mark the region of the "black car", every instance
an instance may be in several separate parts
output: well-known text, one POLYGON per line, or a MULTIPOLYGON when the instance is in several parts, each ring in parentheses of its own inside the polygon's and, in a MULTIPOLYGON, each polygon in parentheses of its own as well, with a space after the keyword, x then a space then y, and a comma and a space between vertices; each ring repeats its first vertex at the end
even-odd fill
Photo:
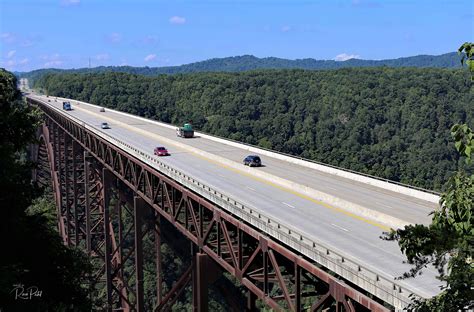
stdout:
POLYGON ((249 155, 243 160, 243 164, 246 165, 248 165, 249 167, 256 166, 254 167, 259 167, 263 164, 261 164, 261 160, 259 156, 253 155, 249 155))

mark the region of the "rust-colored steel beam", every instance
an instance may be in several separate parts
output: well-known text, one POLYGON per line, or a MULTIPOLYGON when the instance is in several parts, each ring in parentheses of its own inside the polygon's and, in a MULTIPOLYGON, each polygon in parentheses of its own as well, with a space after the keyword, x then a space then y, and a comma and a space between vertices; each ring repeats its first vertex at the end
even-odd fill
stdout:
MULTIPOLYGON (((134 157, 122 149, 56 110, 41 102, 29 99, 29 101, 40 106, 45 113, 46 124, 53 134, 54 157, 51 157, 60 177, 64 177, 65 148, 57 147, 65 142, 64 136, 68 136, 85 150, 98 168, 104 168, 103 182, 106 174, 120 186, 113 185, 120 196, 127 192, 139 197, 143 200, 143 205, 150 207, 161 217, 169 222, 199 249, 199 253, 234 276, 259 299, 276 311, 299 311, 305 307, 317 308, 326 305, 350 311, 357 307, 379 312, 390 310, 364 293, 348 285, 316 264, 258 230, 163 174, 159 171, 134 157)), ((136 299, 123 298, 126 290, 128 296, 138 293, 123 274, 123 263, 135 252, 133 248, 124 253, 121 249, 122 236, 114 243, 115 232, 106 198, 111 194, 106 187, 102 187, 102 201, 100 215, 106 220, 101 220, 102 227, 95 227, 93 220, 92 198, 86 205, 86 219, 90 232, 100 229, 103 235, 97 237, 107 242, 98 249, 93 235, 87 239, 91 254, 95 252, 105 258, 107 276, 114 279, 107 282, 111 292, 115 291, 119 296, 108 298, 123 309, 128 305, 131 310, 136 309, 136 299)), ((157 290, 157 308, 168 306, 171 298, 177 299, 175 288, 173 295, 167 294, 161 299, 160 265, 157 261, 156 272, 159 283, 157 290)), ((62 182, 57 203, 63 203, 61 195, 66 194, 62 182)), ((155 247, 159 245, 159 230, 155 229, 155 247)), ((203 289, 196 300, 205 301, 203 289)), ((251 299, 247 309, 253 309, 255 296, 251 299)), ((135 271, 140 262, 139 256, 135 255, 135 271)), ((183 276, 180 280, 182 286, 189 281, 183 276)), ((196 266, 193 276, 202 276, 196 266)), ((206 282, 198 278, 196 282, 203 286, 206 282)), ((94 186, 89 184, 89 194, 94 186)), ((91 167, 84 170, 90 174, 91 167)), ((157 247, 156 258, 160 257, 157 247)))
POLYGON ((142 230, 143 222, 144 206, 145 204, 142 198, 135 196, 134 201, 135 238, 134 236, 135 244, 135 253, 136 287, 136 310, 139 312, 145 311, 144 302, 143 269, 143 235, 142 230))
POLYGON ((179 297, 186 287, 190 282, 192 278, 193 264, 191 264, 185 272, 181 276, 178 280, 173 286, 171 290, 167 293, 154 310, 155 312, 162 311, 169 311, 174 303, 179 297))
POLYGON ((196 253, 193 259, 193 272, 192 276, 193 282, 193 311, 198 312, 203 312, 208 311, 208 279, 207 274, 211 272, 206 272, 208 258, 208 254, 196 253))

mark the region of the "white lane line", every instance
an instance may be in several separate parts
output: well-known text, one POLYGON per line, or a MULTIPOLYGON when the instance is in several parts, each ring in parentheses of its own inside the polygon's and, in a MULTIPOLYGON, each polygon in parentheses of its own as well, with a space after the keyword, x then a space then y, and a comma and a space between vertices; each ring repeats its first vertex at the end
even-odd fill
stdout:
POLYGON ((348 232, 350 231, 333 223, 331 223, 331 225, 344 231, 348 232))
POLYGON ((248 186, 245 187, 250 190, 255 192, 256 190, 255 189, 248 186))
POLYGON ((217 174, 219 177, 227 179, 227 177, 221 174, 217 174))
POLYGON ((283 204, 291 208, 297 208, 287 203, 283 202, 282 201, 283 204))

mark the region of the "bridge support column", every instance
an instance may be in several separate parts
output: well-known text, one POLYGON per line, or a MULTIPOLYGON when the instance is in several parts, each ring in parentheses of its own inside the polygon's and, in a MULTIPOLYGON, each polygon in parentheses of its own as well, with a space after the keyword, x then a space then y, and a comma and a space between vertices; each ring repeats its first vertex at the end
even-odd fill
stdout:
POLYGON ((302 311, 301 306, 301 293, 302 295, 301 288, 301 268, 295 262, 294 266, 295 282, 295 311, 298 312, 302 311))
POLYGON ((71 146, 72 144, 70 136, 63 132, 63 139, 64 139, 62 147, 63 148, 64 166, 63 176, 64 180, 64 202, 63 204, 65 224, 66 242, 67 246, 71 246, 71 221, 72 215, 71 213, 72 207, 71 203, 73 199, 73 194, 71 194, 71 189, 73 186, 74 181, 71 181, 71 174, 73 170, 71 160, 71 146))
POLYGON ((251 291, 247 291, 247 299, 245 311, 248 312, 256 312, 258 311, 256 305, 257 296, 251 291))
POLYGON ((156 280, 157 302, 159 306, 162 301, 162 267, 161 262, 162 264, 161 243, 161 219, 159 213, 156 211, 154 211, 155 219, 155 225, 154 232, 156 259, 156 280))
POLYGON ((193 270, 192 274, 193 284, 193 312, 201 312, 208 311, 208 289, 207 280, 205 274, 205 267, 207 260, 207 255, 199 253, 196 253, 193 259, 193 270))
POLYGON ((139 197, 135 196, 134 199, 134 215, 135 225, 134 223, 135 231, 135 259, 136 281, 136 311, 139 312, 145 311, 144 304, 143 274, 143 236, 142 229, 145 204, 143 199, 139 197))
POLYGON ((107 311, 112 311, 113 300, 112 297, 112 253, 112 247, 110 227, 110 216, 109 205, 111 194, 111 185, 112 179, 110 171, 104 168, 102 171, 102 176, 103 186, 102 190, 103 206, 103 212, 105 240, 105 269, 106 289, 107 307, 107 311))
POLYGON ((84 158, 84 151, 82 147, 74 140, 72 146, 72 151, 73 189, 73 210, 74 244, 76 247, 80 245, 82 239, 84 239, 84 235, 85 229, 84 230, 85 200, 86 202, 85 193, 85 189, 84 185, 85 181, 84 158))
POLYGON ((196 253, 193 258, 193 271, 192 275, 193 279, 193 311, 198 312, 203 312, 208 311, 208 292, 209 284, 213 282, 217 279, 219 272, 216 267, 215 263, 210 258, 207 254, 203 253, 196 253))
POLYGON ((84 174, 85 204, 85 221, 86 243, 86 250, 88 255, 91 256, 92 247, 91 232, 91 206, 90 185, 91 181, 90 180, 91 170, 90 168, 91 164, 89 155, 85 150, 84 155, 84 174))

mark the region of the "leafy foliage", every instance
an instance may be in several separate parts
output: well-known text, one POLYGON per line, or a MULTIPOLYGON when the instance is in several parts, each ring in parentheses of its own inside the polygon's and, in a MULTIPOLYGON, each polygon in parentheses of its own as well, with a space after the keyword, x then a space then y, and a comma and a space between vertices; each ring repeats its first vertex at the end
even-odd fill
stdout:
POLYGON ((209 73, 148 77, 119 73, 109 73, 85 75, 75 74, 53 74, 45 76, 35 85, 45 89, 49 94, 73 98, 179 125, 191 119, 196 128, 212 134, 256 145, 417 186, 440 190, 451 174, 457 170, 459 157, 455 150, 448 148, 450 141, 449 127, 456 122, 466 123, 474 121, 473 98, 465 70, 421 69, 366 68, 328 71, 280 70, 256 71, 241 73, 209 73))
POLYGON ((16 87, 16 78, 10 73, 0 69, 0 214, 0 243, 3 252, 0 258, 0 308, 9 311, 62 311, 75 309, 79 311, 89 311, 90 307, 86 291, 82 287, 88 268, 88 263, 80 252, 66 248, 62 243, 56 230, 53 229, 50 215, 54 208, 48 197, 37 198, 42 193, 31 184, 31 170, 34 166, 26 160, 26 145, 33 142, 38 120, 36 111, 31 112, 20 99, 20 94, 16 87), (35 285, 41 293, 41 297, 34 297, 29 300, 16 299, 13 290, 16 284, 23 284, 26 289, 35 285))
MULTIPOLYGON (((409 263, 415 266, 402 277, 406 278, 415 276, 426 266, 432 264, 437 268, 440 280, 445 281, 446 285, 441 294, 427 300, 417 298, 410 309, 418 311, 449 311, 468 310, 474 308, 474 265, 472 261, 474 240, 473 216, 474 202, 474 175, 467 175, 464 171, 459 171, 449 179, 446 191, 442 194, 440 202, 441 208, 433 213, 432 223, 428 226, 420 225, 410 225, 387 234, 385 239, 397 240, 401 249, 406 255, 409 263)), ((471 149, 466 148, 474 143, 471 130, 465 125, 456 125, 451 129, 456 148, 470 159, 472 153, 471 149)))
POLYGON ((459 62, 457 55, 453 52, 436 56, 430 55, 421 55, 396 59, 378 60, 368 60, 352 59, 344 61, 324 60, 316 60, 311 58, 292 60, 278 58, 274 57, 258 58, 252 55, 247 55, 222 58, 215 58, 203 61, 177 66, 151 68, 147 67, 115 66, 88 68, 62 70, 60 69, 43 69, 22 73, 16 73, 21 78, 27 78, 33 82, 46 74, 53 73, 88 73, 119 72, 150 76, 156 76, 162 74, 177 74, 207 72, 237 72, 261 69, 295 69, 318 70, 327 70, 354 67, 375 67, 379 66, 398 67, 425 67, 448 68, 454 68, 458 66, 459 62))
POLYGON ((471 73, 471 81, 474 81, 474 43, 466 42, 458 49, 458 53, 462 55, 461 62, 462 65, 466 64, 468 68, 471 73))
POLYGON ((461 155, 466 157, 466 163, 471 163, 471 156, 474 149, 474 134, 470 128, 465 124, 461 125, 457 124, 451 128, 451 133, 455 141, 455 146, 457 150, 461 155))

